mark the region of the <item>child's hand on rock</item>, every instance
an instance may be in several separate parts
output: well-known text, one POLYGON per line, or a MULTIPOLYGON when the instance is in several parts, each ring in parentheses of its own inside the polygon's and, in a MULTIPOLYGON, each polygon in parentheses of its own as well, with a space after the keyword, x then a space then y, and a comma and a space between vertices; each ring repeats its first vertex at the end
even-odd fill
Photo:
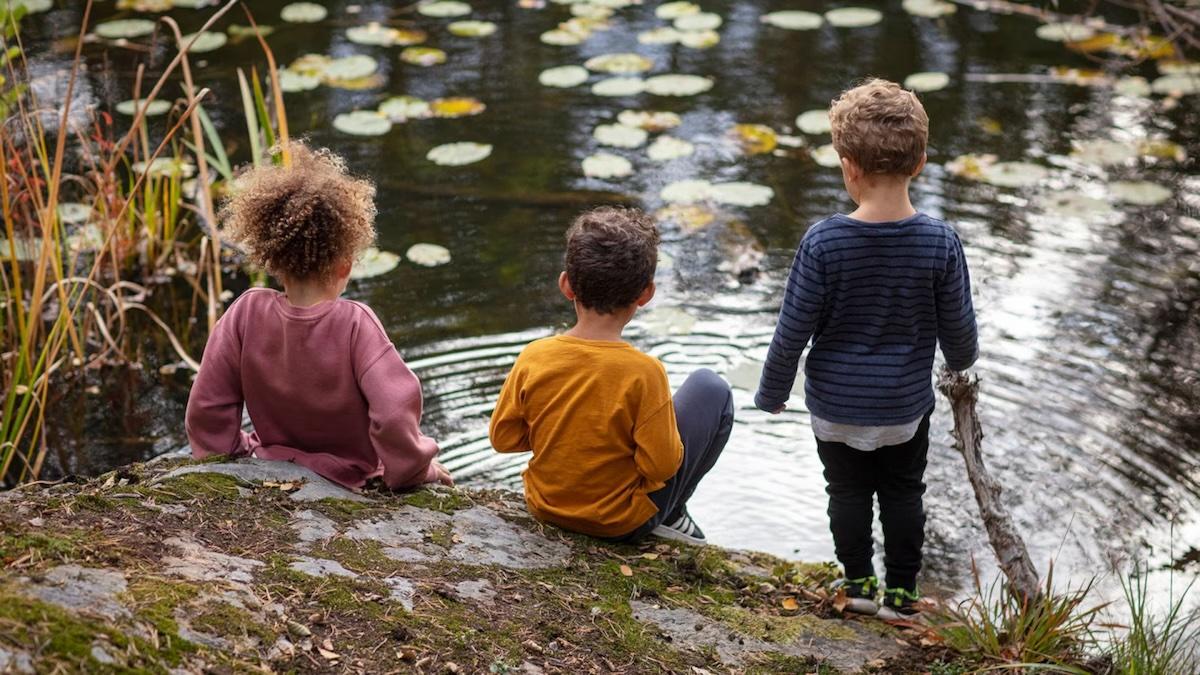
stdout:
POLYGON ((437 473, 437 478, 436 482, 443 485, 450 486, 454 486, 454 481, 449 471, 439 462, 434 460, 433 465, 437 473))

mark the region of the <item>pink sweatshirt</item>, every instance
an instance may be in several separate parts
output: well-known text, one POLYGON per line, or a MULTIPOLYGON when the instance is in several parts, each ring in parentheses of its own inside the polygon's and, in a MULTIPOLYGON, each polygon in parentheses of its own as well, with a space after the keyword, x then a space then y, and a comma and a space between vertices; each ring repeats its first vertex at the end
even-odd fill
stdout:
POLYGON ((372 310, 362 303, 338 298, 309 307, 293 307, 281 292, 253 288, 238 298, 218 322, 206 345, 201 368, 190 393, 186 416, 186 428, 194 456, 253 454, 260 458, 295 462, 352 489, 379 475, 390 488, 412 487, 438 478, 432 462, 438 451, 435 441, 419 432, 423 401, 419 381, 402 360, 372 310), (256 431, 250 435, 241 430, 243 401, 256 431))

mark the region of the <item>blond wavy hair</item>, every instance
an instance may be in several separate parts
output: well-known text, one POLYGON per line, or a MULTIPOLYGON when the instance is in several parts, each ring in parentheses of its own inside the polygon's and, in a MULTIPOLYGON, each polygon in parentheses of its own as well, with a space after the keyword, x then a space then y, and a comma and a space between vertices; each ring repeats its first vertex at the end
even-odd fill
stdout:
POLYGON ((291 167, 283 167, 268 163, 245 170, 236 178, 231 195, 223 205, 219 216, 227 236, 242 247, 250 260, 273 275, 302 280, 329 278, 339 264, 352 261, 375 240, 375 187, 370 181, 350 175, 343 159, 326 149, 313 149, 299 142, 291 142, 291 167))
POLYGON ((872 78, 844 92, 831 102, 830 113, 833 145, 840 157, 849 158, 867 174, 913 175, 921 164, 927 147, 929 121, 925 109, 914 93, 891 81, 872 78))

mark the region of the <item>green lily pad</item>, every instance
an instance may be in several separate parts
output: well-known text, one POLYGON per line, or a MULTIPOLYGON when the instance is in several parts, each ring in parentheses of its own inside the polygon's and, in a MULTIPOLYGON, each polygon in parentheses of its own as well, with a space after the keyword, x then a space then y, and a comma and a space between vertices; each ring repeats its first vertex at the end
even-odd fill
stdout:
POLYGON ((879 23, 882 19, 882 13, 875 9, 856 7, 845 7, 831 10, 825 13, 824 18, 830 25, 840 28, 851 28, 871 26, 879 23))
POLYGON ((645 81, 640 78, 632 77, 615 77, 602 80, 594 84, 591 88, 592 93, 599 96, 612 97, 621 97, 638 95, 645 90, 645 81))
POLYGON ((631 162, 623 157, 604 152, 600 152, 585 158, 582 163, 582 168, 585 176, 606 179, 624 177, 633 174, 633 166, 631 162))
POLYGON ((400 55, 400 59, 407 63, 424 67, 442 64, 446 62, 447 58, 446 52, 440 49, 430 47, 416 46, 405 48, 400 55))
POLYGON ((710 90, 715 83, 711 78, 693 75, 667 74, 651 77, 646 80, 644 86, 645 91, 652 94, 662 96, 684 97, 696 95, 710 90))
POLYGON ((630 148, 638 147, 646 143, 648 139, 648 133, 640 127, 633 127, 620 124, 607 124, 596 127, 593 134, 594 138, 601 144, 615 147, 630 148))
POLYGON ((950 2, 943 0, 903 0, 902 7, 905 11, 911 15, 927 18, 937 18, 955 13, 957 9, 956 5, 950 2))
POLYGON ((372 76, 378 69, 378 62, 372 57, 361 54, 348 56, 334 59, 327 64, 322 72, 323 78, 327 83, 337 83, 358 80, 372 76))
POLYGON ((1178 95, 1192 95, 1200 92, 1200 75, 1184 73, 1163 75, 1152 82, 1152 91, 1157 94, 1178 95))
POLYGON ((979 167, 979 176, 982 181, 1001 187, 1026 187, 1035 185, 1043 180, 1049 175, 1049 171, 1046 167, 1028 162, 1014 161, 988 164, 979 167))
POLYGON ((653 61, 636 53, 614 53, 600 55, 589 59, 584 63, 584 67, 592 71, 614 74, 633 74, 640 73, 650 70, 653 66, 653 61))
POLYGON ((103 38, 110 39, 132 38, 141 37, 153 33, 156 25, 155 21, 144 19, 124 19, 100 23, 95 26, 95 34, 103 38))
POLYGON ((259 33, 265 38, 273 33, 275 29, 273 26, 261 24, 257 25, 257 33, 254 27, 237 24, 231 24, 225 29, 230 38, 236 42, 250 38, 256 38, 259 33))
POLYGON ((280 90, 287 93, 292 93, 312 90, 319 86, 320 82, 320 78, 312 75, 299 73, 287 69, 279 70, 278 79, 280 90))
POLYGON ((195 166, 189 160, 182 158, 158 157, 148 164, 144 161, 135 162, 131 168, 135 174, 145 173, 149 177, 158 178, 170 176, 181 178, 191 178, 195 172, 195 166))
POLYGON ((661 135, 646 149, 648 158, 656 162, 665 162, 678 158, 692 155, 696 147, 690 142, 667 135, 661 135))
POLYGON ((574 65, 568 65, 546 69, 539 74, 539 83, 545 86, 559 88, 570 88, 583 84, 589 77, 589 71, 583 67, 574 65))
POLYGON ((573 46, 581 44, 586 37, 578 33, 560 29, 554 29, 541 34, 539 39, 543 43, 556 46, 573 46))
POLYGON ((322 5, 311 2, 296 2, 283 7, 280 12, 280 19, 289 23, 316 23, 322 21, 327 17, 328 13, 327 9, 322 5))
POLYGON ((35 14, 45 12, 49 10, 53 7, 53 0, 8 0, 10 8, 14 10, 19 7, 24 7, 27 14, 35 14))
POLYGON ((841 165, 840 157, 835 148, 832 144, 825 144, 814 149, 810 154, 811 158, 819 165, 828 168, 839 168, 841 165))
POLYGON ((578 2, 571 4, 571 12, 573 16, 590 19, 602 20, 607 19, 613 15, 615 9, 591 3, 578 2))
POLYGON ((464 16, 470 14, 472 9, 469 4, 455 0, 438 0, 434 2, 423 3, 418 6, 418 12, 426 16, 438 18, 446 18, 464 16))
POLYGON ((418 119, 432 116, 432 111, 428 102, 422 99, 405 95, 388 98, 379 107, 378 112, 392 121, 399 123, 411 119, 418 119))
POLYGON ((492 145, 470 142, 455 142, 434 147, 426 154, 426 159, 441 166, 459 166, 477 162, 489 157, 493 149, 492 145))
POLYGON ((1167 201, 1173 197, 1173 191, 1168 187, 1148 181, 1115 181, 1107 185, 1110 196, 1119 202, 1142 206, 1148 206, 1157 205, 1167 201))
POLYGON ((6 261, 13 257, 20 262, 31 262, 39 259, 43 240, 39 238, 19 238, 11 242, 4 237, 0 237, 0 261, 6 261))
POLYGON ((1132 144, 1106 139, 1090 139, 1075 142, 1071 156, 1084 163, 1097 166, 1107 166, 1126 163, 1137 158, 1139 153, 1136 147, 1132 144))
POLYGON ((377 136, 385 134, 391 129, 392 123, 388 117, 376 111, 368 110, 357 110, 349 113, 338 114, 333 120, 334 128, 344 133, 359 136, 377 136))
POLYGON ((1153 91, 1149 82, 1146 78, 1139 76, 1125 76, 1116 80, 1113 85, 1113 91, 1119 95, 1139 98, 1149 96, 1153 91))
MULTIPOLYGON (((162 115, 166 113, 171 109, 173 104, 167 100, 155 99, 146 104, 145 116, 150 117, 162 115)), ((136 100, 130 99, 119 103, 114 107, 118 113, 129 116, 133 116, 137 114, 137 109, 144 104, 144 100, 136 100)))
POLYGON ((948 74, 941 72, 920 72, 909 75, 905 79, 903 85, 906 88, 916 92, 931 92, 940 90, 946 88, 950 82, 950 78, 948 74))
POLYGON ((434 267, 446 264, 451 261, 451 255, 448 249, 439 245, 427 243, 418 243, 410 247, 406 252, 406 258, 411 262, 418 265, 426 267, 434 267))
POLYGON ((800 114, 795 121, 797 127, 801 132, 811 135, 821 135, 830 133, 831 127, 828 109, 813 109, 800 114))
POLYGON ((1156 65, 1161 74, 1166 75, 1189 75, 1200 76, 1200 63, 1183 61, 1161 61, 1156 65))
POLYGON ((732 182, 711 185, 710 198, 717 203, 736 206, 750 207, 764 205, 770 202, 774 195, 773 188, 748 182, 732 182))
POLYGON ((187 45, 190 41, 189 53, 204 53, 213 51, 222 47, 228 42, 228 37, 225 33, 209 31, 205 31, 197 34, 191 34, 183 36, 183 44, 187 45))
POLYGON ((450 23, 447 27, 448 32, 459 37, 469 37, 476 38, 489 36, 495 33, 497 29, 497 25, 489 21, 479 21, 472 20, 468 21, 458 21, 450 23))
POLYGON ((398 255, 374 247, 370 247, 364 251, 354 263, 350 273, 350 278, 356 280, 380 276, 394 270, 399 264, 400 259, 398 255))
POLYGON ((347 39, 354 43, 363 45, 388 47, 393 46, 409 46, 424 43, 428 35, 423 31, 415 29, 407 29, 403 30, 385 26, 377 22, 371 22, 365 25, 349 28, 346 32, 347 39))
POLYGON ((1113 216, 1116 212, 1107 201, 1073 191, 1056 191, 1039 196, 1035 201, 1035 206, 1044 213, 1062 218, 1074 218, 1082 220, 1098 220, 1113 216))
POLYGON ((720 35, 714 30, 682 31, 679 36, 679 44, 692 49, 706 49, 716 45, 720 42, 720 35))
POLYGON ((638 43, 646 45, 657 45, 674 44, 679 42, 683 34, 672 27, 660 27, 639 33, 638 38, 638 43))
POLYGON ((618 122, 627 126, 638 127, 650 132, 657 132, 672 129, 680 125, 682 120, 678 114, 666 111, 623 110, 618 116, 618 122))
POLYGON ((700 13, 690 14, 678 17, 674 19, 673 24, 676 29, 683 32, 700 31, 708 31, 717 29, 722 25, 723 21, 722 17, 714 13, 702 12, 700 13))
POLYGON ((760 17, 760 22, 779 28, 789 30, 812 30, 820 28, 826 22, 822 15, 811 12, 795 10, 786 10, 768 13, 760 17))
POLYGON ((660 4, 655 10, 655 14, 657 18, 667 20, 673 20, 685 16, 697 14, 701 12, 701 8, 694 3, 685 1, 674 1, 660 4))
POLYGON ((84 223, 91 217, 92 211, 92 205, 78 202, 63 202, 58 205, 57 211, 59 219, 63 224, 72 225, 76 225, 84 223))
POLYGON ((1035 32, 1036 36, 1044 40, 1059 42, 1081 42, 1096 36, 1096 31, 1092 28, 1081 23, 1063 22, 1057 23, 1048 23, 1038 27, 1035 32))

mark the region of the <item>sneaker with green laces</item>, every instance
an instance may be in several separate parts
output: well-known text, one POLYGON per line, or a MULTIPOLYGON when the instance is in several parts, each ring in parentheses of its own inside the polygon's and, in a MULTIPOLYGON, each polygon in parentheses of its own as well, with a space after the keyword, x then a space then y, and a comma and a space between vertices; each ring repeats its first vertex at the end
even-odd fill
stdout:
POLYGON ((835 581, 830 588, 835 592, 844 589, 847 601, 843 611, 870 616, 875 615, 880 609, 876 599, 879 588, 878 579, 874 576, 853 579, 843 578, 835 581))
POLYGON ((918 590, 910 590, 903 588, 889 588, 884 591, 884 600, 876 616, 881 619, 894 621, 898 620, 909 621, 918 619, 922 613, 916 605, 921 596, 918 590))

